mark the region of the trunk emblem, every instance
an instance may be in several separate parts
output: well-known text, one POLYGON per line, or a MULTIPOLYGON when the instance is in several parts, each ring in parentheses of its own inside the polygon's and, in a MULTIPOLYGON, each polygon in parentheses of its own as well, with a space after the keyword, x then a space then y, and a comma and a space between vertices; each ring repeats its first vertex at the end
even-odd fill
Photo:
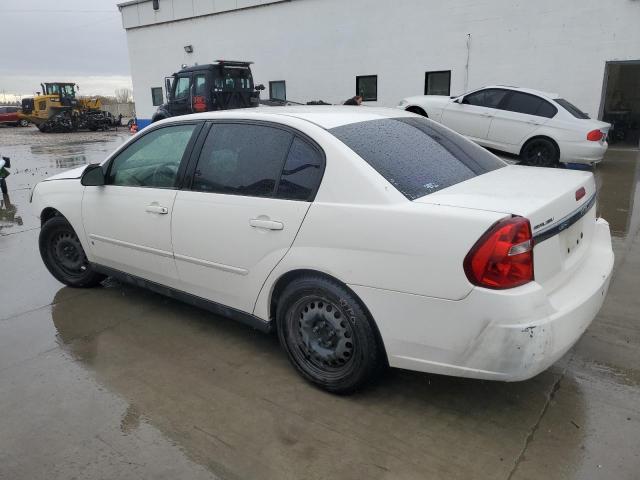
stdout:
POLYGON ((537 229, 541 228, 550 224, 554 221, 554 217, 553 217, 541 223, 534 226, 533 230, 537 230, 537 229))

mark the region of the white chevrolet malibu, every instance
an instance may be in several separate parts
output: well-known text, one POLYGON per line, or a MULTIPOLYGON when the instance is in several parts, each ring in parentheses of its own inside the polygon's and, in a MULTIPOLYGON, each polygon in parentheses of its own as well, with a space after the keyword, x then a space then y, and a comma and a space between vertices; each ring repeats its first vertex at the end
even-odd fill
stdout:
POLYGON ((608 147, 607 140, 610 124, 590 119, 588 115, 558 95, 525 88, 500 86, 489 86, 455 97, 429 95, 406 98, 401 101, 398 108, 422 115, 439 122, 466 136, 480 145, 520 156, 525 165, 555 167, 559 162, 593 164, 601 161, 608 147))
POLYGON ((91 165, 51 177, 35 186, 32 201, 42 225, 39 243, 42 259, 53 276, 71 287, 93 287, 109 275, 233 318, 265 332, 275 330, 293 365, 304 378, 331 392, 350 392, 372 379, 383 365, 433 373, 505 381, 525 380, 548 368, 576 342, 602 307, 614 261, 608 224, 596 216, 596 189, 592 173, 509 165, 446 127, 406 111, 360 107, 304 107, 243 110, 199 114, 164 120, 144 129, 99 165, 91 165))

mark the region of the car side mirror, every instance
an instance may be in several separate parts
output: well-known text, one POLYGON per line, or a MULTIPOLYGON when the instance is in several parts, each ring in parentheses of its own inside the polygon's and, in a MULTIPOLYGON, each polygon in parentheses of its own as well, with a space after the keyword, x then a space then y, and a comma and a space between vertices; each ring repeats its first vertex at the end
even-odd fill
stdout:
POLYGON ((101 186, 105 185, 105 174, 100 164, 90 164, 84 171, 81 177, 81 184, 84 186, 101 186))
POLYGON ((462 104, 463 98, 465 97, 458 97, 454 99, 454 103, 462 104))

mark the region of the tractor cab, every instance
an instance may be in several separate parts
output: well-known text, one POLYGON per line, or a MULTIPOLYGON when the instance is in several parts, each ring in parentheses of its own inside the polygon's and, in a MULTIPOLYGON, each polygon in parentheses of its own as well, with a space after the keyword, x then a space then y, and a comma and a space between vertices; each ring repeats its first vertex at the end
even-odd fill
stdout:
POLYGON ((77 106, 76 95, 76 85, 73 83, 61 83, 58 82, 54 83, 45 83, 41 84, 43 95, 50 96, 58 96, 61 106, 72 107, 77 106))
POLYGON ((265 87, 261 85, 255 87, 250 66, 252 62, 229 61, 219 60, 216 63, 183 68, 169 77, 165 78, 166 103, 160 106, 153 117, 153 121, 175 116, 208 111, 258 107, 260 91, 265 87))

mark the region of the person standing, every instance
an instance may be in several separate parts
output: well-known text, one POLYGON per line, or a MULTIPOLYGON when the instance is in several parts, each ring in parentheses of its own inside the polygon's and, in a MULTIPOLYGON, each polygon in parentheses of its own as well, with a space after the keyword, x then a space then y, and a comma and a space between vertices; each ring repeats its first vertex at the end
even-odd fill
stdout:
POLYGON ((358 95, 351 98, 344 102, 344 105, 357 106, 361 106, 363 101, 363 97, 359 95, 358 95))

